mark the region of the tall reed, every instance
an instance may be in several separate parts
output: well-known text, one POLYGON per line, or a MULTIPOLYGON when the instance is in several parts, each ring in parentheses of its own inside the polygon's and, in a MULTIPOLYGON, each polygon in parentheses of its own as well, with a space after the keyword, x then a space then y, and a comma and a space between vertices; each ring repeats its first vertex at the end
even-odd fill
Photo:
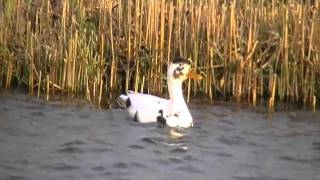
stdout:
POLYGON ((217 98, 239 102, 249 102, 254 106, 259 102, 267 101, 271 110, 277 101, 296 102, 315 108, 320 98, 320 39, 318 35, 320 31, 320 0, 297 1, 293 0, 282 1, 272 0, 267 2, 263 0, 163 0, 156 1, 144 0, 109 0, 105 1, 73 0, 68 1, 56 0, 0 0, 0 86, 7 89, 15 85, 26 85, 31 95, 44 96, 48 99, 58 93, 70 95, 82 94, 90 101, 99 105, 112 102, 118 93, 131 89, 142 92, 160 94, 166 93, 165 75, 166 65, 177 55, 191 59, 195 68, 199 69, 206 77, 200 82, 190 80, 187 84, 188 99, 193 96, 207 97, 211 103, 217 98))

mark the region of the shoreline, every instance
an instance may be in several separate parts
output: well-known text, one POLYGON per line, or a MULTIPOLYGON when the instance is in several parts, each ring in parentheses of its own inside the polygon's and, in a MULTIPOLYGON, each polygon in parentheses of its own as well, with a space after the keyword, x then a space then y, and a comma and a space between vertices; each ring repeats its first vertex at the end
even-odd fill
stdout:
MULTIPOLYGON (((247 102, 239 102, 228 100, 230 101, 220 100, 214 100, 212 103, 202 97, 202 98, 193 97, 195 98, 191 98, 189 102, 187 102, 188 106, 193 107, 201 107, 206 108, 204 107, 219 106, 231 106, 242 109, 246 109, 256 111, 260 111, 266 113, 272 114, 278 112, 304 111, 319 112, 320 108, 312 109, 311 107, 303 106, 303 104, 293 103, 280 103, 280 102, 275 105, 273 109, 269 110, 267 100, 264 100, 264 102, 258 102, 255 107, 247 102)), ((45 94, 38 97, 34 95, 30 95, 27 90, 20 88, 15 88, 10 90, 6 90, 0 89, 0 98, 3 97, 9 98, 12 97, 18 97, 20 96, 24 98, 36 99, 41 101, 48 102, 60 102, 68 106, 75 106, 75 107, 84 105, 89 106, 96 109, 118 109, 119 107, 116 102, 116 99, 109 104, 103 104, 101 105, 95 104, 85 99, 84 95, 76 95, 72 96, 64 94, 57 94, 53 96, 47 101, 45 94)), ((165 96, 161 96, 159 97, 166 98, 165 96)))

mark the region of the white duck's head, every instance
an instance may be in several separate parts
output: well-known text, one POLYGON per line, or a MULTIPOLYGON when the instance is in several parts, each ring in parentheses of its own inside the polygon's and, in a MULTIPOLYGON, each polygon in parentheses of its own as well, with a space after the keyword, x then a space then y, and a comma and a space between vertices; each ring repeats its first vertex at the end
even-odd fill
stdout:
POLYGON ((175 100, 175 101, 179 100, 184 102, 182 91, 182 84, 186 79, 190 78, 199 80, 202 79, 202 76, 192 71, 190 61, 180 57, 176 57, 169 66, 168 68, 167 75, 168 87, 170 98, 171 100, 175 100))
POLYGON ((187 79, 189 77, 187 76, 189 72, 191 67, 190 62, 180 57, 176 57, 169 66, 168 68, 167 75, 168 79, 171 79, 177 81, 181 81, 181 82, 187 79))
POLYGON ((191 62, 181 57, 176 57, 169 66, 168 68, 167 75, 168 80, 172 80, 182 82, 189 78, 198 79, 202 76, 195 73, 191 70, 191 62))

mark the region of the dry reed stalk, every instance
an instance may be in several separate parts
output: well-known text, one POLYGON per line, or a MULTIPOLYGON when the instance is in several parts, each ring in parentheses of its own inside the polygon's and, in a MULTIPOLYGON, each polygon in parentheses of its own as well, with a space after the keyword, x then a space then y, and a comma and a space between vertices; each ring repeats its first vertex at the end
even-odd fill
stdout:
POLYGON ((49 100, 50 96, 50 82, 49 75, 47 75, 46 78, 46 100, 49 100))
POLYGON ((89 84, 88 71, 87 67, 85 70, 85 78, 84 78, 86 90, 85 93, 86 91, 86 98, 90 103, 91 99, 91 94, 90 96, 91 92, 90 94, 89 84))
POLYGON ((159 82, 158 92, 161 94, 164 92, 162 92, 163 88, 162 89, 163 84, 162 81, 163 77, 163 73, 162 65, 165 61, 164 60, 164 42, 165 30, 164 32, 165 24, 165 20, 166 14, 165 16, 166 10, 166 4, 165 6, 166 0, 161 0, 160 5, 160 9, 159 13, 160 15, 160 37, 159 48, 160 54, 158 64, 159 82))
POLYGON ((131 48, 132 50, 131 39, 132 24, 131 15, 132 3, 130 0, 129 3, 127 5, 127 13, 126 15, 127 23, 125 28, 127 47, 126 61, 127 65, 125 71, 126 69, 126 81, 125 90, 127 91, 129 90, 130 72, 130 62, 132 57, 131 48))
POLYGON ((171 55, 170 57, 171 53, 172 44, 171 43, 172 37, 174 18, 174 9, 173 2, 170 2, 169 6, 168 21, 169 30, 168 31, 168 36, 167 53, 167 62, 165 63, 169 64, 170 63, 171 55))
POLYGON ((140 60, 137 54, 140 52, 140 47, 139 49, 140 43, 140 28, 141 24, 139 16, 140 10, 140 0, 138 0, 135 2, 134 21, 133 19, 134 24, 133 43, 133 58, 135 61, 135 78, 134 76, 135 82, 134 91, 137 92, 138 92, 139 88, 140 74, 140 65, 139 60, 140 60))
POLYGON ((6 75, 5 88, 8 89, 11 87, 12 75, 13 66, 12 68, 11 56, 10 58, 9 56, 8 61, 7 70, 6 75))
MULTIPOLYGON (((252 103, 253 107, 255 107, 257 102, 256 103, 257 97, 257 79, 256 75, 257 76, 256 72, 253 72, 253 77, 252 90, 251 88, 252 92, 252 103)), ((254 66, 255 68, 255 65, 254 66)))
POLYGON ((317 100, 316 96, 313 96, 312 101, 312 108, 315 113, 316 109, 317 100))
POLYGON ((110 88, 113 89, 114 89, 116 77, 116 66, 115 55, 114 42, 113 29, 112 12, 112 7, 113 7, 112 3, 109 3, 108 6, 108 15, 110 19, 109 20, 109 30, 110 36, 111 52, 112 60, 111 64, 110 79, 110 88))
POLYGON ((102 97, 103 87, 103 83, 102 76, 101 76, 99 84, 100 84, 99 93, 98 105, 100 108, 101 104, 102 97))
MULTIPOLYGON (((288 27, 289 25, 289 11, 286 7, 285 9, 284 26, 284 39, 283 44, 284 42, 283 48, 284 48, 283 52, 284 56, 284 60, 282 68, 283 69, 282 78, 282 83, 283 81, 282 87, 283 89, 280 95, 288 97, 289 95, 289 75, 290 77, 289 70, 289 33, 288 27)), ((280 97, 281 99, 281 96, 280 97)))
POLYGON ((214 93, 213 93, 214 91, 212 90, 212 86, 216 86, 215 79, 214 80, 215 74, 215 70, 213 66, 213 48, 211 48, 210 51, 210 66, 211 74, 209 71, 209 76, 208 80, 209 80, 208 84, 209 88, 208 91, 209 89, 209 94, 210 102, 213 103, 213 99, 214 93))
POLYGON ((41 86, 42 72, 40 69, 39 76, 38 85, 37 98, 41 97, 40 96, 41 86))
POLYGON ((271 93, 270 93, 271 95, 269 99, 269 112, 273 112, 274 111, 275 95, 276 89, 277 75, 275 74, 273 74, 273 76, 271 80, 271 93))

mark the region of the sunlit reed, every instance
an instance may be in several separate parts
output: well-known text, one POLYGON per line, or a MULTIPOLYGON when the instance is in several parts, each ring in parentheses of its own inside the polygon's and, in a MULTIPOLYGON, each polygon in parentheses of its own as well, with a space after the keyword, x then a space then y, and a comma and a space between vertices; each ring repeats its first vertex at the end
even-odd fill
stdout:
POLYGON ((54 0, 0 0, 0 86, 8 90, 15 85, 26 86, 30 94, 49 99, 56 94, 83 95, 87 100, 99 105, 111 104, 119 93, 130 89, 141 92, 166 95, 165 72, 166 66, 174 56, 182 56, 191 60, 193 64, 205 77, 202 81, 190 81, 186 83, 186 91, 188 100, 192 97, 204 98, 210 102, 219 99, 250 103, 252 106, 266 102, 272 111, 277 101, 287 103, 296 102, 315 109, 320 96, 320 63, 319 59, 320 49, 320 1, 274 0, 269 1, 259 0, 164 0, 155 1, 149 0, 108 0, 104 1, 72 0, 68 1, 54 0))

